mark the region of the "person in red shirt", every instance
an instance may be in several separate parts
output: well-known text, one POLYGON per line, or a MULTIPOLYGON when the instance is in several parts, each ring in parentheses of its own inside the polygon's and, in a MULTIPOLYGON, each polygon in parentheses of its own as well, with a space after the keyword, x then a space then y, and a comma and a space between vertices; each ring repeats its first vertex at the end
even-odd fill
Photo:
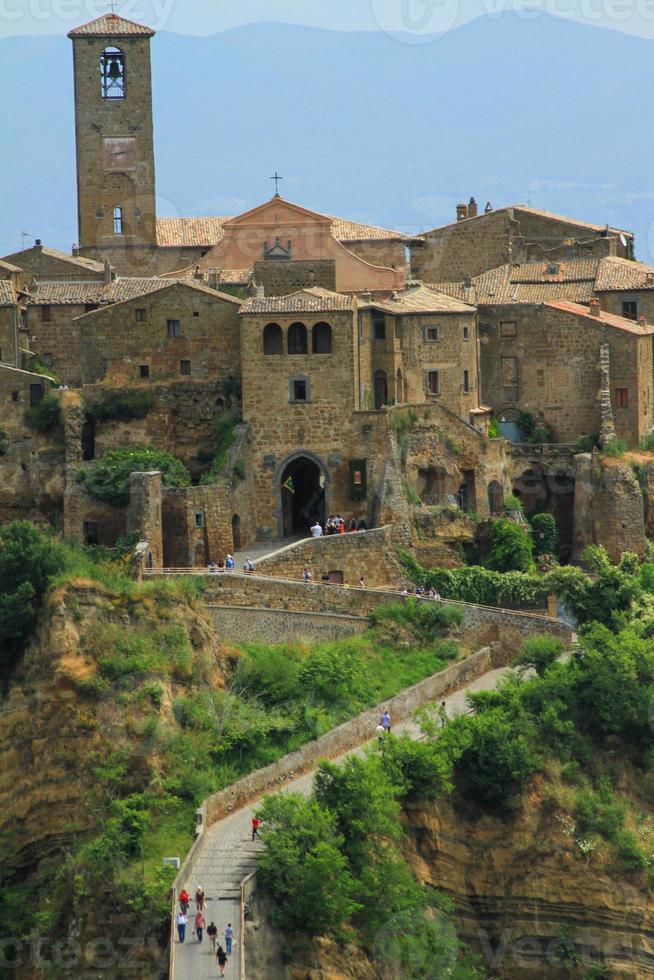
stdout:
POLYGON ((197 936, 198 942, 202 942, 203 935, 203 931, 205 927, 205 919, 202 911, 198 910, 196 914, 194 922, 194 926, 195 932, 197 936))
POLYGON ((259 838, 258 837, 258 829, 261 823, 261 821, 258 817, 254 816, 251 821, 252 825, 252 840, 254 841, 255 837, 259 838))
POLYGON ((179 896, 179 900, 181 909, 184 914, 186 914, 190 902, 190 898, 186 889, 182 889, 179 896))

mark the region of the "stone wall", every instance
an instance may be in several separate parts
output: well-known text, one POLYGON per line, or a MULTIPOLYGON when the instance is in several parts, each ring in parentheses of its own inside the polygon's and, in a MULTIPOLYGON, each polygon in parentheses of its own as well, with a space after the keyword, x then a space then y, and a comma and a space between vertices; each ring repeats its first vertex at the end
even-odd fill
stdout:
POLYGON ((579 436, 598 434, 600 430, 599 371, 599 353, 605 336, 610 350, 610 385, 617 436, 633 446, 652 427, 652 337, 614 327, 597 317, 573 314, 547 305, 513 304, 484 308, 480 330, 482 397, 498 416, 524 411, 547 424, 552 442, 575 443, 579 436), (616 405, 616 389, 626 389, 626 404, 616 405), (516 384, 508 383, 515 367, 516 384))
POLYGON ((283 261, 277 260, 259 261, 254 264, 254 279, 257 284, 263 285, 266 296, 278 296, 294 292, 304 288, 317 286, 331 290, 336 290, 336 273, 335 262, 332 258, 328 260, 283 261))
POLYGON ((276 577, 301 580, 304 568, 309 568, 316 580, 324 574, 334 571, 342 572, 344 581, 354 586, 358 586, 360 578, 365 577, 367 585, 399 585, 404 579, 397 557, 397 549, 390 526, 365 531, 311 538, 289 545, 260 560, 255 567, 258 574, 276 577))
POLYGON ((162 500, 164 564, 166 568, 194 567, 205 567, 211 562, 219 562, 233 546, 231 522, 232 513, 231 488, 225 484, 164 489, 162 500))
POLYGON ((114 304, 86 314, 77 321, 81 331, 81 358, 83 382, 87 384, 102 381, 113 383, 140 382, 146 368, 152 381, 185 378, 199 380, 210 380, 216 377, 238 379, 240 375, 240 352, 238 312, 240 304, 235 298, 196 284, 174 283, 168 287, 135 299, 114 304), (170 336, 169 321, 178 323, 179 336, 170 336))
POLYGON ((324 642, 343 638, 365 632, 369 627, 369 622, 366 618, 328 613, 304 612, 244 607, 212 606, 211 616, 216 629, 223 640, 234 643, 263 642, 267 643, 324 642))
POLYGON ((160 472, 135 472, 130 475, 129 484, 129 503, 127 511, 126 526, 127 533, 138 533, 140 541, 147 541, 149 546, 149 558, 154 568, 161 567, 163 563, 162 516, 162 488, 160 472))
POLYGON ((51 361, 52 370, 59 381, 73 387, 79 386, 82 380, 81 363, 80 323, 76 318, 85 313, 85 306, 72 304, 55 304, 47 306, 31 302, 27 307, 27 316, 30 338, 30 349, 45 361, 51 361))
POLYGON ((250 775, 208 798, 203 805, 204 826, 208 827, 231 812, 269 792, 277 790, 291 779, 314 768, 321 759, 334 758, 372 739, 382 710, 387 707, 395 723, 410 718, 417 707, 444 697, 453 691, 468 685, 471 681, 497 666, 493 661, 490 649, 486 648, 432 676, 345 723, 276 762, 250 775))
POLYGON ((619 561, 622 551, 631 551, 643 557, 646 550, 645 510, 642 490, 629 463, 618 459, 601 459, 598 454, 582 454, 575 456, 575 486, 573 558, 578 558, 585 547, 590 544, 603 544, 614 561, 619 561))

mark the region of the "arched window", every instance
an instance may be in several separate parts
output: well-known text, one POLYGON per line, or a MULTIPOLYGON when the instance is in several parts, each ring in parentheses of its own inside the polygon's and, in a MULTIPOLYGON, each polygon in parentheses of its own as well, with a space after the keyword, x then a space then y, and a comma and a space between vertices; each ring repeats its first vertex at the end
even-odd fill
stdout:
POLYGON ((275 323, 268 323, 264 329, 263 334, 263 351, 265 355, 274 355, 283 354, 283 331, 279 324, 275 323))
POLYGON ((121 235, 124 233, 123 218, 123 209, 120 207, 115 207, 113 210, 113 233, 116 235, 121 235))
POLYGON ((107 47, 101 55, 101 82, 103 99, 125 99, 125 58, 120 49, 113 47, 107 47))
POLYGON ((312 332, 312 350, 314 354, 332 354, 332 329, 329 323, 323 322, 319 322, 314 325, 312 332))
POLYGON ((287 346, 288 354, 307 354, 308 350, 307 339, 307 330, 305 324, 298 322, 290 324, 287 337, 287 346))

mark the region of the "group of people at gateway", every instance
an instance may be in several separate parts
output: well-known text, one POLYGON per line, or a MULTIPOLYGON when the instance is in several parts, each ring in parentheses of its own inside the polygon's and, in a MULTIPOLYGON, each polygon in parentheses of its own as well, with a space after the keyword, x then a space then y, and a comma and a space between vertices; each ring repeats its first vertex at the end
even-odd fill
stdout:
POLYGON ((349 533, 368 530, 366 523, 363 519, 358 521, 354 518, 350 519, 349 525, 344 516, 340 515, 330 515, 325 524, 324 529, 319 520, 315 521, 310 528, 311 535, 316 538, 326 535, 349 533))
MULTIPOLYGON (((216 957, 216 962, 220 972, 220 976, 225 976, 224 972, 228 959, 232 954, 235 935, 234 928, 230 922, 224 930, 224 946, 218 940, 218 928, 213 919, 207 927, 204 913, 206 898, 202 886, 198 885, 195 895, 195 901, 196 913, 192 916, 193 926, 193 933, 198 943, 202 943, 205 931, 209 941, 209 952, 216 957)), ((181 889, 179 896, 179 911, 176 917, 176 921, 179 943, 185 943, 187 926, 190 918, 188 912, 190 904, 190 896, 186 889, 181 889)))

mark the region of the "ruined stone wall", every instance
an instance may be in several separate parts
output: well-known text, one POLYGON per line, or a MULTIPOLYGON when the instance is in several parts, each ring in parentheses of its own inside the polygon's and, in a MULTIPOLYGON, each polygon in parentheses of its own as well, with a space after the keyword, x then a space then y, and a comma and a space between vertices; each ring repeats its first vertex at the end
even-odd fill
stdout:
POLYGON ((600 420, 599 384, 599 353, 605 332, 610 352, 610 380, 617 436, 633 446, 652 425, 652 377, 651 356, 652 338, 609 327, 599 319, 574 315, 545 306, 514 304, 507 306, 485 307, 481 316, 480 333, 482 399, 499 416, 512 412, 529 412, 548 426, 552 442, 574 443, 580 435, 599 434, 600 420), (627 388, 627 407, 616 407, 615 390, 627 388), (516 358, 517 385, 507 384, 511 373, 510 358, 516 358), (506 335, 509 322, 515 324, 515 336, 506 335))
POLYGON ((209 380, 216 377, 237 379, 240 371, 238 300, 211 291, 179 284, 133 300, 97 310, 80 318, 82 374, 84 383, 103 381, 111 383, 139 382, 143 366, 147 367, 151 381, 177 379, 184 376, 198 380, 209 380), (169 336, 168 321, 179 321, 180 336, 169 336))
POLYGON ((205 567, 211 562, 220 562, 233 547, 231 519, 232 512, 231 489, 228 484, 182 488, 165 488, 163 492, 163 508, 164 567, 205 567))
POLYGON ((587 544, 602 544, 614 561, 618 561, 623 551, 631 551, 641 556, 645 555, 646 541, 644 507, 642 490, 630 465, 619 459, 601 459, 598 454, 582 454, 575 457, 575 486, 573 558, 578 558, 587 544))
POLYGON ((126 520, 126 533, 138 533, 140 541, 148 541, 152 567, 161 567, 163 563, 162 518, 162 493, 161 472, 139 472, 131 474, 129 482, 129 501, 126 520))

